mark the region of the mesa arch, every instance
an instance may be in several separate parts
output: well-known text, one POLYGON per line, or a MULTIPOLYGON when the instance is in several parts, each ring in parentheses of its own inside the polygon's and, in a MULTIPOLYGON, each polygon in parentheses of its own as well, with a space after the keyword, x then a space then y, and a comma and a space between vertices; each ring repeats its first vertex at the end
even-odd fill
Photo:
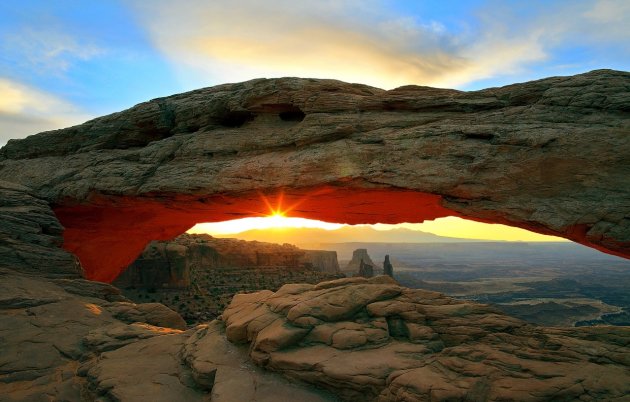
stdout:
POLYGON ((89 278, 110 282, 141 250, 148 241, 176 236, 198 222, 223 220, 268 213, 261 195, 273 198, 283 192, 286 205, 298 204, 291 215, 344 223, 415 222, 450 215, 516 226, 542 233, 561 236, 615 255, 630 258, 630 73, 600 70, 571 77, 559 77, 472 92, 409 86, 389 91, 340 81, 291 78, 255 80, 236 84, 227 84, 145 102, 127 110, 64 129, 11 141, 0 152, 0 180, 24 184, 50 203, 65 229, 65 248, 77 254, 89 278))

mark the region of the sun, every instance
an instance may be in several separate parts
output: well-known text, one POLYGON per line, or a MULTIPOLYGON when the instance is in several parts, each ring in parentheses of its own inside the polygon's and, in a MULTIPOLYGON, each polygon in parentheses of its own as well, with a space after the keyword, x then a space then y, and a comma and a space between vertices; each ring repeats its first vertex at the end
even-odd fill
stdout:
POLYGON ((267 207, 269 212, 264 216, 244 218, 219 222, 199 223, 187 231, 189 233, 208 233, 212 235, 229 235, 236 234, 251 230, 266 230, 279 231, 287 229, 300 228, 305 228, 331 230, 335 230, 345 226, 344 224, 332 223, 316 220, 287 216, 298 204, 287 207, 283 207, 283 194, 279 193, 274 203, 265 197, 261 195, 261 198, 267 207))
POLYGON ((287 217, 286 216, 287 212, 280 209, 280 207, 279 207, 275 209, 271 209, 270 213, 267 216, 267 218, 276 218, 278 219, 287 217))
POLYGON ((252 230, 260 230, 279 231, 292 228, 309 228, 329 230, 335 230, 345 226, 342 224, 332 223, 321 221, 295 217, 287 217, 280 214, 276 214, 264 217, 252 217, 220 222, 200 223, 188 230, 188 233, 208 233, 212 235, 229 235, 236 234, 252 230))
POLYGON ((285 227, 291 222, 291 218, 287 217, 283 212, 279 211, 274 211, 273 213, 261 219, 265 219, 265 225, 268 225, 273 228, 278 228, 285 227))

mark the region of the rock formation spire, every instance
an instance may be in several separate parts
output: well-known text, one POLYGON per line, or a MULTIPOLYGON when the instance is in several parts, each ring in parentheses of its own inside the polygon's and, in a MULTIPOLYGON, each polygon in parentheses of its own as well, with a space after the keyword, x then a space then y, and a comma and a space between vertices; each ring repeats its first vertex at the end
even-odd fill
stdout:
POLYGON ((393 266, 390 261, 389 256, 390 255, 386 255, 383 264, 383 274, 386 275, 387 275, 393 278, 393 266))

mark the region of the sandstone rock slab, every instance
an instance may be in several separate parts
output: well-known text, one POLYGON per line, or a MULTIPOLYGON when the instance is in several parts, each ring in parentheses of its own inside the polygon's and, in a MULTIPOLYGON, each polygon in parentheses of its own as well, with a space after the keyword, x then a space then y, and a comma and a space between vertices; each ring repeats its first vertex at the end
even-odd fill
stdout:
POLYGON ((278 372, 289 378, 327 389, 343 400, 362 401, 401 401, 500 400, 544 401, 556 398, 571 400, 624 400, 630 390, 630 367, 627 363, 630 356, 630 329, 621 327, 606 328, 540 328, 502 314, 489 306, 453 299, 435 292, 403 288, 394 284, 390 276, 370 278, 346 278, 313 286, 287 285, 274 294, 265 293, 236 296, 221 318, 227 323, 241 322, 242 329, 236 335, 226 331, 227 339, 240 343, 248 341, 250 360, 269 370, 278 372))

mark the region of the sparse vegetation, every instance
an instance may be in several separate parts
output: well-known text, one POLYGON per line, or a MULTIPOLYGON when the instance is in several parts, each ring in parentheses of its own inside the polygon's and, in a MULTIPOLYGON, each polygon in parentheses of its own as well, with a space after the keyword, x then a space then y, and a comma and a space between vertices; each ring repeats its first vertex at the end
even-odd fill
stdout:
POLYGON ((274 291, 278 290, 282 285, 289 283, 318 283, 322 281, 340 278, 342 274, 328 274, 304 268, 272 267, 213 268, 195 267, 191 272, 191 287, 179 289, 169 289, 130 287, 123 290, 126 297, 138 302, 145 302, 151 293, 151 301, 163 303, 176 311, 191 325, 212 320, 221 314, 236 293, 248 293, 268 289, 274 291))

